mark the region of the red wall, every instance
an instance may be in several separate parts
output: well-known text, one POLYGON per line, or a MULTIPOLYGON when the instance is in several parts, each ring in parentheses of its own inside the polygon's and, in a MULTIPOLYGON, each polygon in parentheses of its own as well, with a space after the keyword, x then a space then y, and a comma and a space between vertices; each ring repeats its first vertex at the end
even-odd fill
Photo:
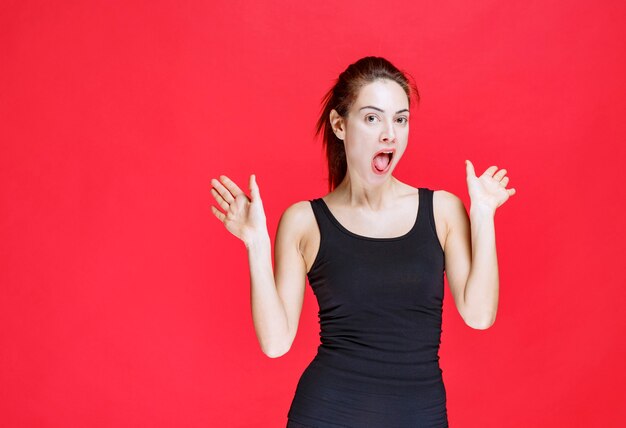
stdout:
POLYGON ((422 105, 413 112, 410 143, 396 176, 412 185, 452 191, 469 205, 463 159, 472 159, 479 174, 491 164, 506 168, 518 193, 496 212, 496 225, 501 285, 499 312, 495 326, 483 332, 464 326, 446 285, 441 361, 447 392, 451 427, 624 427, 623 387, 626 382, 624 225, 626 140, 626 7, 622 1, 455 1, 437 2, 344 2, 4 1, 0 9, 0 425, 4 427, 283 427, 299 375, 314 355, 318 341, 317 305, 308 288, 299 332, 292 350, 282 358, 270 360, 260 352, 251 321, 247 264, 244 248, 210 213, 209 179, 225 172, 244 186, 250 173, 257 174, 272 236, 281 212, 292 203, 325 194, 326 165, 312 133, 321 98, 340 71, 363 55, 381 55, 413 74, 421 91, 422 105))

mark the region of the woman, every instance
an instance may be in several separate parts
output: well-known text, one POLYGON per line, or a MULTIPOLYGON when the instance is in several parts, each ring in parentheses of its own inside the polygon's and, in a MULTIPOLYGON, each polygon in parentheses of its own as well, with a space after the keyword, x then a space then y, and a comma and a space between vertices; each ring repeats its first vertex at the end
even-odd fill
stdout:
POLYGON ((256 176, 250 176, 250 198, 228 178, 213 179, 211 193, 222 210, 212 206, 213 214, 247 246, 251 279, 251 299, 254 327, 263 352, 273 358, 287 353, 294 339, 301 311, 307 275, 320 307, 321 344, 318 353, 301 376, 288 415, 288 427, 447 427, 446 394, 439 362, 444 268, 458 312, 470 327, 484 330, 493 324, 497 312, 499 283, 494 230, 494 213, 516 190, 507 188, 506 170, 491 166, 478 178, 470 161, 465 162, 471 206, 469 218, 461 200, 450 192, 413 187, 397 180, 392 174, 407 147, 411 96, 420 99, 416 88, 403 73, 383 58, 366 57, 349 66, 326 96, 317 131, 322 134, 328 160, 330 192, 322 198, 295 203, 285 211, 280 221, 275 242, 275 272, 272 268, 270 242, 256 176))

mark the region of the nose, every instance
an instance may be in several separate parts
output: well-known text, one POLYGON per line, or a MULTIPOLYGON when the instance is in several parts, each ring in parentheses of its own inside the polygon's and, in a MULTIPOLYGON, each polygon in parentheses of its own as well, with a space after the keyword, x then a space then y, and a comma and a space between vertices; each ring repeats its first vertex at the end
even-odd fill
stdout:
POLYGON ((396 136, 394 127, 392 123, 387 123, 384 129, 382 130, 381 135, 381 141, 387 143, 395 143, 396 136))

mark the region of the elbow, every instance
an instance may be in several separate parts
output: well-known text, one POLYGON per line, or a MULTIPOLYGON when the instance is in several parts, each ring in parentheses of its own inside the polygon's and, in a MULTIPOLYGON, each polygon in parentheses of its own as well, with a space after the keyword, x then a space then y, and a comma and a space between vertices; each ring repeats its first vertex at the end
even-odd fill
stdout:
POLYGON ((265 355, 270 358, 275 359, 273 358, 278 358, 286 354, 290 349, 291 345, 289 344, 282 344, 284 345, 276 346, 262 346, 262 350, 265 355))
POLYGON ((481 330, 485 330, 491 327, 495 322, 495 316, 491 317, 486 317, 481 319, 471 320, 465 320, 466 324, 470 327, 474 329, 481 330))
POLYGON ((263 350, 264 354, 268 357, 273 359, 278 358, 284 355, 288 352, 288 349, 283 350, 281 349, 271 349, 269 350, 263 350))

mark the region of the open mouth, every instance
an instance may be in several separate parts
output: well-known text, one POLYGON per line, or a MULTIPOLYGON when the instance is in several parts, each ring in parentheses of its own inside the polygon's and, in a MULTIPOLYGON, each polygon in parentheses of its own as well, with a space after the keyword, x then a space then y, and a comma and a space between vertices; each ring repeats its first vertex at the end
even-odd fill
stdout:
POLYGON ((376 153, 372 161, 372 165, 373 171, 377 174, 384 174, 389 170, 395 151, 394 149, 385 149, 376 153))

